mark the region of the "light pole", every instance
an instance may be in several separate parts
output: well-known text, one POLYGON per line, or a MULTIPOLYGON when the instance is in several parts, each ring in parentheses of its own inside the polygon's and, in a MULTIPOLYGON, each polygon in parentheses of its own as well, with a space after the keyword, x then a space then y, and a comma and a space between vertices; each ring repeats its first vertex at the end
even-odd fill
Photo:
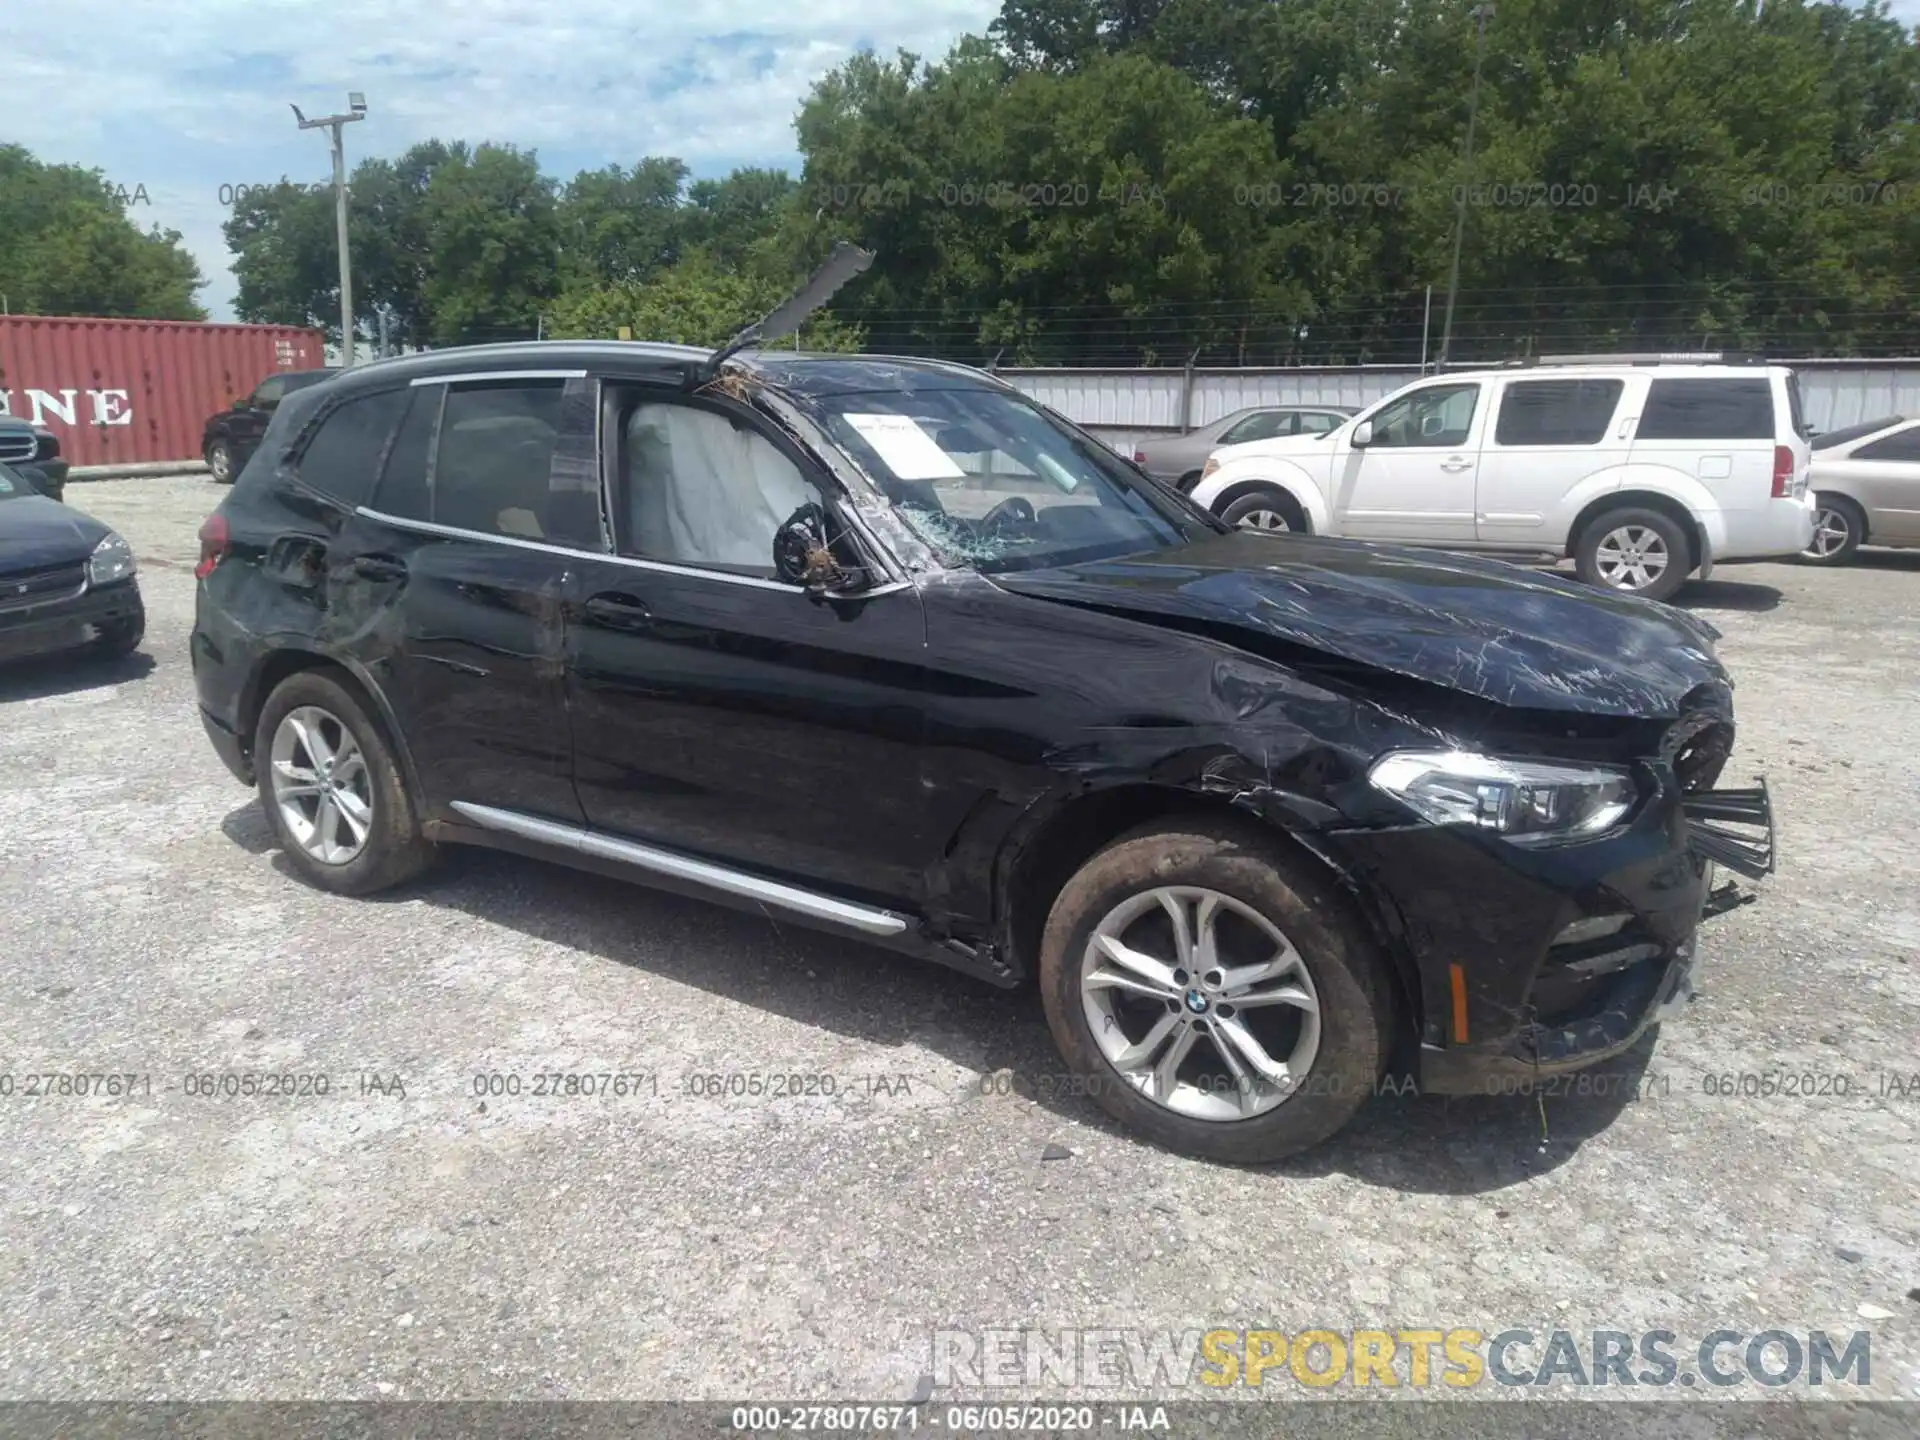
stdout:
POLYGON ((366 118, 367 107, 363 92, 349 92, 349 113, 308 120, 296 105, 291 106, 301 129, 328 128, 330 135, 336 205, 337 232, 340 272, 340 295, 342 338, 342 368, 350 368, 354 358, 354 329, 348 232, 348 204, 342 133, 342 125, 366 118))
POLYGON ((1470 95, 1468 123, 1464 145, 1463 183, 1459 186, 1459 201, 1441 341, 1436 369, 1443 373, 1448 360, 1470 186, 1478 100, 1485 46, 1486 23, 1496 8, 1491 3, 1480 3, 1471 12, 1477 23, 1476 54, 1470 95))

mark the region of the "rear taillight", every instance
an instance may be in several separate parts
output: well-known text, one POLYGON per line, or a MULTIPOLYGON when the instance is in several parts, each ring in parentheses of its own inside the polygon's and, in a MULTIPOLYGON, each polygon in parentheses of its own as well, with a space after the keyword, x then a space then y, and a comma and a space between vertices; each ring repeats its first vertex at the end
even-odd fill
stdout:
POLYGON ((1774 452, 1774 463, 1771 494, 1773 498, 1786 498, 1792 490, 1796 466, 1795 456, 1791 446, 1777 445, 1774 452))
POLYGON ((194 571, 196 578, 205 579, 227 552, 230 542, 229 528, 224 516, 217 512, 207 517, 199 529, 200 557, 194 571))

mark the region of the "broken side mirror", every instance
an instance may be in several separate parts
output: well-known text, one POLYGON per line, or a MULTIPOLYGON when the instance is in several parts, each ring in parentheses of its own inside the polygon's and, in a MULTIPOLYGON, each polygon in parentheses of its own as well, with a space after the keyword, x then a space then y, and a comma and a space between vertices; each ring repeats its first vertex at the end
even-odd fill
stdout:
POLYGON ((777 579, 800 588, 816 599, 854 593, 865 588, 869 580, 865 569, 841 565, 833 554, 827 535, 828 516, 824 507, 815 501, 799 506, 780 526, 773 539, 773 565, 777 579))

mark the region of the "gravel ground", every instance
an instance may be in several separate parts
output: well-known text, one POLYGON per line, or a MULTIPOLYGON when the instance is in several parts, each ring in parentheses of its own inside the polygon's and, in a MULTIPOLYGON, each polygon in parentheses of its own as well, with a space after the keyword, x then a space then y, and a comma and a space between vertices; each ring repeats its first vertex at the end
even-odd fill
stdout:
MULTIPOLYGON (((196 526, 221 493, 199 476, 76 485, 69 497, 134 542, 150 614, 145 652, 127 663, 41 662, 0 674, 0 1068, 20 1078, 0 1113, 0 1398, 874 1399, 925 1397, 938 1329, 1501 1329, 1675 1331, 1683 1370, 1710 1331, 1871 1332, 1870 1385, 1734 1385, 1718 1397, 1824 1400, 1920 1398, 1920 852, 1913 843, 1920 792, 1920 554, 1870 554, 1838 573, 1781 565, 1730 567, 1680 597, 1724 630, 1743 726, 1730 780, 1764 771, 1774 790, 1782 860, 1761 901, 1710 923, 1698 999, 1598 1095, 1452 1100, 1381 1096, 1341 1139, 1291 1164, 1244 1171, 1178 1159, 1135 1143, 1065 1092, 1036 1000, 796 929, 503 854, 453 853, 429 881, 377 902, 331 898, 291 879, 261 816, 200 735, 187 656, 196 526), (638 1096, 478 1098, 475 1075, 556 1071, 640 1074, 638 1096), (328 1076, 325 1096, 200 1098, 187 1077, 233 1070, 328 1076), (837 1076, 834 1096, 707 1096, 698 1077, 746 1071, 837 1076), (24 1075, 52 1071, 140 1075, 133 1097, 23 1096, 24 1075), (1813 1076, 1815 1095, 1714 1095, 1710 1077, 1746 1071, 1813 1076)), ((993 1394, 1113 1397, 1049 1381, 993 1394)), ((1767 1406, 1770 1424, 1807 1421, 1810 1406, 1767 1406)), ((1308 1395, 1279 1369, 1258 1395, 1308 1395)), ((1696 1405, 1684 1434, 1720 1432, 1696 1405)))

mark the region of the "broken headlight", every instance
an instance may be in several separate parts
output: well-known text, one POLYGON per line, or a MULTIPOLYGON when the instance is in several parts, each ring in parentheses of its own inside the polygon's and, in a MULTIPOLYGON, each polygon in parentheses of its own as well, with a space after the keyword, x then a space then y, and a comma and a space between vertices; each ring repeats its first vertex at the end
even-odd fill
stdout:
POLYGON ((137 564, 130 546, 117 532, 109 531, 98 543, 91 555, 88 564, 89 582, 95 586, 107 584, 133 575, 137 564))
POLYGON ((1392 753, 1375 762, 1368 775, 1373 785, 1400 800, 1421 817, 1435 824, 1461 824, 1495 832, 1516 843, 1535 844, 1592 838, 1610 831, 1627 817, 1636 801, 1636 789, 1630 772, 1610 766, 1571 765, 1495 757, 1466 751, 1392 753))

